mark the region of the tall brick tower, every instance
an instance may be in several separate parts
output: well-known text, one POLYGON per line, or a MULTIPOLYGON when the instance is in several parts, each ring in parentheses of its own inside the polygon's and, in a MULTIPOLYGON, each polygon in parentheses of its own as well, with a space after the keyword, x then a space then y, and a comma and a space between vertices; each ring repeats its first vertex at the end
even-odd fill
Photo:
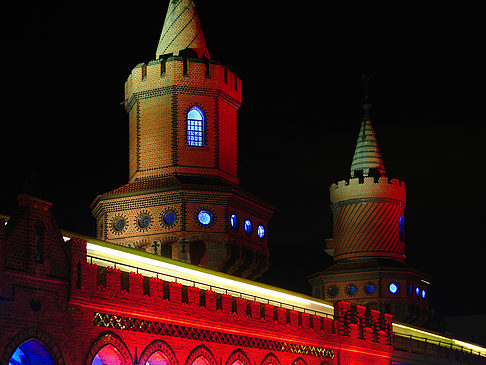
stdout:
POLYGON ((125 85, 125 107, 129 117, 129 182, 122 187, 98 196, 92 204, 92 211, 97 223, 97 238, 171 258, 253 279, 262 274, 268 267, 267 225, 274 208, 239 187, 237 172, 237 112, 241 103, 241 81, 237 76, 210 56, 194 3, 190 0, 171 0, 169 6, 154 61, 137 65, 132 71, 125 85))
POLYGON ((428 287, 430 278, 409 266, 405 262, 405 252, 404 211, 406 203, 406 190, 404 182, 386 177, 386 173, 370 119, 366 92, 363 106, 364 114, 360 129, 348 180, 340 181, 330 187, 331 208, 333 213, 334 238, 326 240, 326 251, 334 257, 334 265, 310 277, 309 281, 312 287, 314 296, 331 301, 345 300, 362 304, 391 313, 398 320, 417 324, 426 321, 428 314, 428 287))

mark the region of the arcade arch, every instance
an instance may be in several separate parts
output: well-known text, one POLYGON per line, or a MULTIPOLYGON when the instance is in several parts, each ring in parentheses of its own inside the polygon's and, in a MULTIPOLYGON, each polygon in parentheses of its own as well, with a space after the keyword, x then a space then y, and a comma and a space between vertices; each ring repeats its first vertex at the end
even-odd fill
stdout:
POLYGON ((270 353, 265 356, 265 357, 262 361, 261 365, 280 365, 280 363, 277 357, 271 353, 270 353))
POLYGON ((26 364, 35 365, 39 364, 46 365, 56 365, 50 353, 43 344, 35 339, 31 339, 26 341, 16 348, 11 357, 9 361, 8 365, 21 365, 26 364))
POLYGON ((196 347, 191 353, 187 359, 185 365, 217 365, 217 363, 213 355, 209 349, 206 346, 203 345, 196 347))
POLYGON ((0 364, 15 365, 22 364, 24 363, 33 365, 40 364, 55 365, 65 365, 65 362, 59 348, 53 339, 42 329, 35 327, 28 327, 19 332, 11 338, 0 357, 0 364))
POLYGON ((156 340, 149 344, 146 348, 141 355, 139 359, 139 364, 148 365, 179 365, 174 353, 168 344, 160 340, 156 340))
POLYGON ((132 359, 128 349, 121 339, 114 333, 107 332, 98 337, 91 346, 86 359, 86 365, 124 365, 131 364, 132 359))

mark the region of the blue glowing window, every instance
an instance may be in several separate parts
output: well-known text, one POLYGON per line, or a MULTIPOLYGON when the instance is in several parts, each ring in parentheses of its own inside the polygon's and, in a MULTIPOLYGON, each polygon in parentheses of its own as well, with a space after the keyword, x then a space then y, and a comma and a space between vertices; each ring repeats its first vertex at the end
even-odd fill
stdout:
POLYGON ((413 286, 411 283, 409 287, 410 293, 411 294, 413 294, 413 286))
POLYGON ((420 294, 420 290, 417 286, 415 290, 416 296, 419 296, 420 294))
POLYGON ((356 294, 357 290, 356 286, 351 284, 346 287, 346 294, 349 294, 347 295, 352 296, 356 294))
POLYGON ((176 219, 176 215, 174 212, 170 212, 165 214, 164 214, 162 219, 165 224, 169 226, 173 224, 175 224, 174 223, 176 219))
POLYGON ((399 240, 403 242, 404 242, 404 220, 403 216, 400 216, 399 219, 399 240))
POLYGON ((398 285, 396 283, 392 283, 389 285, 389 289, 390 293, 395 294, 396 294, 398 290, 398 285))
POLYGON ((365 289, 366 293, 371 294, 375 291, 375 286, 373 284, 369 284, 365 286, 365 289))
POLYGON ((238 226, 238 219, 236 215, 237 214, 232 214, 230 217, 230 224, 232 228, 236 229, 238 226))
POLYGON ((257 234, 260 239, 263 239, 265 235, 265 228, 261 225, 259 225, 257 229, 257 234))
POLYGON ((190 146, 200 147, 204 146, 204 135, 205 131, 204 114, 202 110, 198 107, 194 105, 189 111, 187 115, 187 144, 190 146))
POLYGON ((245 220, 244 227, 246 233, 249 234, 251 233, 252 228, 252 224, 250 220, 245 220))
POLYGON ((423 289, 421 294, 423 299, 427 298, 426 297, 426 291, 424 290, 423 289))
POLYGON ((208 225, 210 224, 212 220, 212 216, 210 212, 206 210, 201 210, 198 214, 198 221, 203 225, 208 225))

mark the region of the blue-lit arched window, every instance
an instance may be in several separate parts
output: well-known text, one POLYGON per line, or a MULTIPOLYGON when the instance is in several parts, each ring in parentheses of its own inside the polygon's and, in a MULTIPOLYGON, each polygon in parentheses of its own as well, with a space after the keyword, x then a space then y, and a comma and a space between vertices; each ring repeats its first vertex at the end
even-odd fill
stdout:
POLYGON ((400 216, 399 219, 399 240, 402 242, 404 242, 404 220, 403 216, 400 216))
POLYGON ((203 111, 199 107, 195 106, 188 111, 187 116, 187 144, 190 146, 200 147, 204 146, 205 130, 205 120, 203 111))

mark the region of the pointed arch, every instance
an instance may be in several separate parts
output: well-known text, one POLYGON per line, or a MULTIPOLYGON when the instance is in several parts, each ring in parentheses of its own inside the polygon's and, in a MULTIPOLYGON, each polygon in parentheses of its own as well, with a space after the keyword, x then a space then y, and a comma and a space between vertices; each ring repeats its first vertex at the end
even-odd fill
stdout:
POLYGON ((207 365, 218 365, 214 356, 210 350, 205 346, 204 345, 200 345, 193 350, 188 357, 185 363, 185 365, 193 365, 193 364, 196 360, 197 359, 201 357, 205 359, 207 363, 207 365))
POLYGON ((43 347, 56 365, 65 365, 65 361, 59 348, 53 339, 48 334, 48 333, 41 329, 36 327, 29 327, 16 334, 8 343, 4 350, 0 359, 0 364, 8 364, 12 356, 17 349, 18 348, 25 343, 32 341, 37 342, 42 347, 43 347))
POLYGON ((307 365, 305 361, 300 357, 296 359, 295 359, 292 364, 293 365, 307 365))
POLYGON ((267 354, 263 360, 262 359, 261 365, 281 365, 279 360, 278 359, 273 353, 268 353, 270 354, 267 354))
POLYGON ((96 356, 104 347, 108 346, 112 346, 116 350, 117 356, 119 356, 125 365, 129 365, 132 364, 132 357, 128 349, 128 348, 120 337, 114 333, 109 331, 101 334, 93 341, 87 354, 85 364, 88 365, 92 365, 94 360, 96 356))
POLYGON ((238 365, 251 365, 251 363, 249 359, 245 353, 241 350, 237 349, 230 355, 226 362, 226 365, 233 365, 236 361, 238 365))
POLYGON ((165 342, 161 340, 155 340, 147 346, 141 355, 138 362, 145 365, 150 358, 154 353, 159 352, 167 359, 170 365, 178 365, 177 359, 171 347, 165 342))

